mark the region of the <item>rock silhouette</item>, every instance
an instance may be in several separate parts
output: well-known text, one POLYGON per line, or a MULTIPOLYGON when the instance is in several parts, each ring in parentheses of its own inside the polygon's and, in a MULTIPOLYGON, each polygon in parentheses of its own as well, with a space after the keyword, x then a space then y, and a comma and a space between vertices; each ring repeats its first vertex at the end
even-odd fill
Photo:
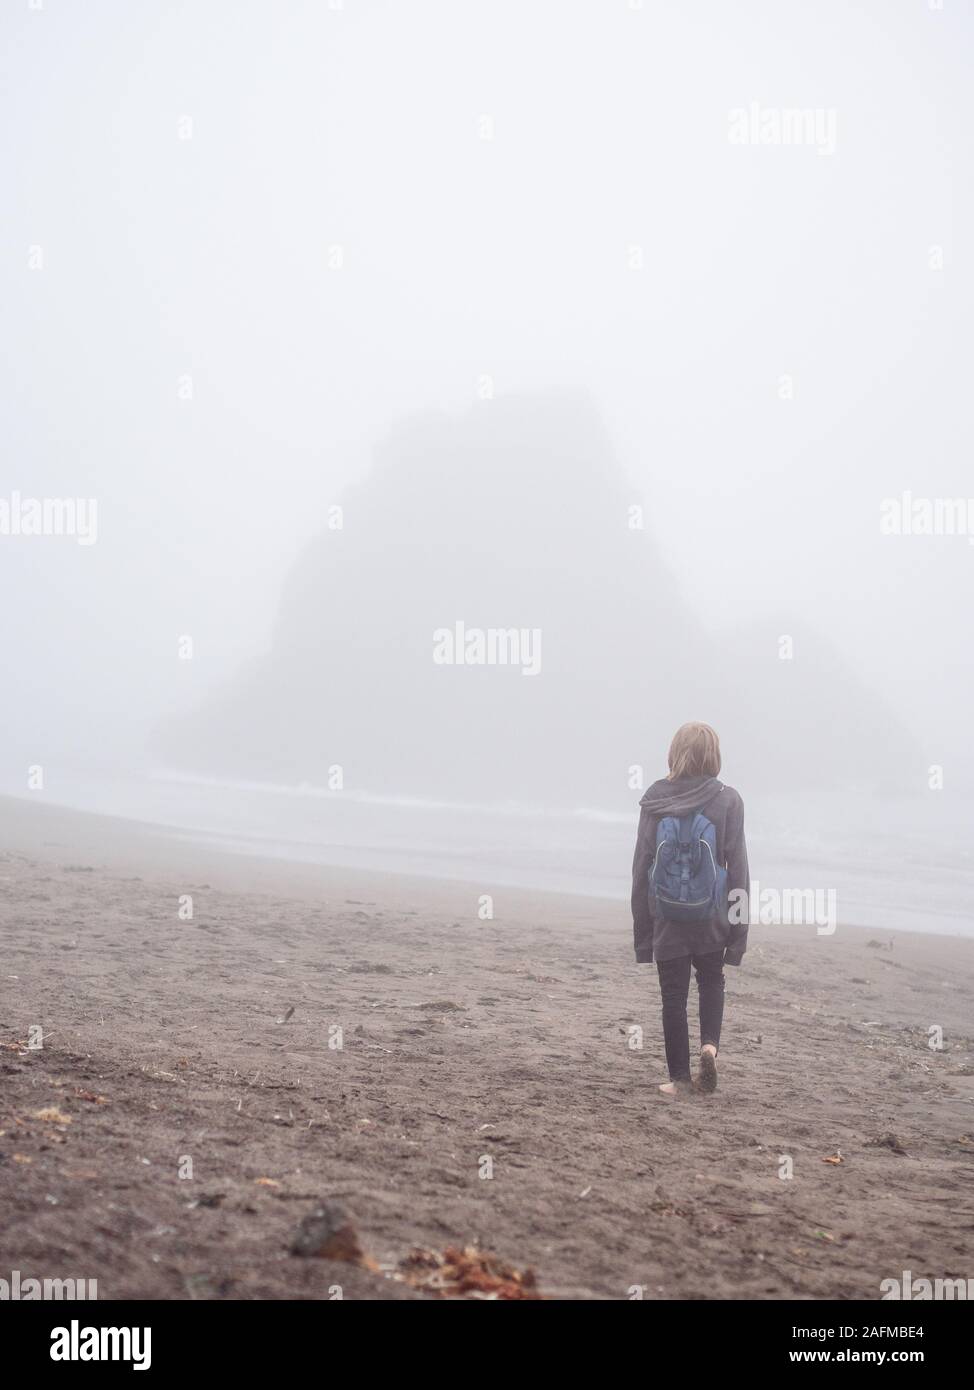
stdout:
MULTIPOLYGON (((345 788, 482 802, 630 806, 629 768, 639 763, 655 779, 674 727, 692 717, 714 723, 726 743, 728 777, 746 772, 748 786, 860 782, 878 788, 914 756, 910 741, 877 693, 871 692, 815 632, 728 621, 723 610, 704 627, 655 550, 653 512, 626 478, 596 407, 583 392, 555 391, 482 402, 461 416, 423 415, 400 426, 376 447, 371 474, 342 497, 343 527, 324 530, 297 561, 284 590, 271 651, 218 697, 160 731, 160 747, 173 767, 270 780, 326 785, 330 767, 341 765, 345 788), (796 636, 795 659, 779 659, 779 632, 796 636), (644 529, 630 524, 642 504, 644 529)), ((687 536, 687 567, 694 563, 693 538, 687 536)))

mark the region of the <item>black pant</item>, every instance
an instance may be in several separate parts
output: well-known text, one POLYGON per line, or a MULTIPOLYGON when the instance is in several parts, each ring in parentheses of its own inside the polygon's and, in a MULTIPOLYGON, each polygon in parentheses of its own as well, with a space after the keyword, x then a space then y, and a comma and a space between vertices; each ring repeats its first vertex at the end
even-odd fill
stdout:
POLYGON ((695 969, 699 996, 700 1039, 701 1048, 708 1043, 719 1046, 724 1000, 723 950, 699 955, 678 957, 657 963, 661 992, 665 1050, 670 1079, 674 1081, 690 1080, 689 1037, 687 1019, 687 1004, 692 964, 695 969))

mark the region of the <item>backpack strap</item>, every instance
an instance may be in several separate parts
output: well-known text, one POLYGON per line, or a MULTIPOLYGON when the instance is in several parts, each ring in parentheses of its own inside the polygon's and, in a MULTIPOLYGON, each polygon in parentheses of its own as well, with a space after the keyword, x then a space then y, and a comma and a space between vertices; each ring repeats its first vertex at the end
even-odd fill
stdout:
POLYGON ((678 821, 678 838, 681 849, 689 847, 692 837, 692 831, 693 825, 697 812, 692 810, 688 815, 680 817, 678 821))
POLYGON ((680 875, 680 901, 685 903, 689 900, 690 880, 691 867, 693 859, 692 850, 692 830, 696 812, 692 812, 687 816, 680 818, 678 822, 678 832, 680 875))

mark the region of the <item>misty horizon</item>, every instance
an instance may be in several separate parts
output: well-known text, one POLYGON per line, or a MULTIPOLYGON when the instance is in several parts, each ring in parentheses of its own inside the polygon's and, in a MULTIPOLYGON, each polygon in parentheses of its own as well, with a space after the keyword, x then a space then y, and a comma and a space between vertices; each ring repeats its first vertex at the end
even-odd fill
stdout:
MULTIPOLYGON (((54 798, 59 776, 166 767, 302 783, 338 762, 368 792, 463 794, 468 780, 492 799, 631 806, 630 767, 658 775, 673 726, 692 717, 721 726, 730 775, 762 795, 778 769, 796 790, 838 775, 926 799, 970 795, 974 766, 967 714, 974 670, 957 612, 971 581, 969 535, 911 524, 909 497, 941 506, 970 492, 964 366, 971 275, 954 236, 969 217, 970 192, 952 176, 969 143, 971 94, 959 77, 970 15, 868 4, 842 14, 841 35, 798 8, 779 29, 757 7, 605 10, 586 4, 484 8, 476 45, 463 42, 471 14, 432 0, 413 16, 381 2, 329 7, 240 5, 230 26, 180 5, 129 8, 99 0, 84 9, 7 12, 4 100, 37 118, 6 129, 9 252, 1 267, 9 389, 0 404, 6 442, 0 564, 9 602, 0 617, 5 670, 3 786, 27 795, 26 768, 42 763, 54 798), (554 606, 548 633, 524 595, 469 611, 462 588, 403 618, 415 643, 452 624, 541 633, 541 690, 564 676, 566 699, 542 712, 524 774, 490 755, 526 694, 491 681, 499 704, 485 714, 468 688, 505 671, 433 666, 405 683, 414 702, 434 675, 450 680, 488 735, 469 769, 446 774, 409 753, 417 735, 450 734, 441 709, 409 710, 366 756, 351 630, 331 688, 310 682, 307 703, 345 700, 356 746, 342 752, 304 710, 305 747, 273 748, 291 706, 269 692, 284 633, 311 653, 314 619, 334 598, 294 589, 323 562, 333 509, 377 493, 382 457, 418 431, 441 448, 452 433, 468 470, 489 420, 529 411, 491 464, 509 506, 519 468, 530 483, 538 559, 565 498, 530 470, 533 427, 554 438, 556 407, 541 426, 523 402, 584 401, 594 421, 593 474, 607 486, 597 589, 587 592, 583 555, 557 554, 595 635, 568 657, 569 618, 554 606), (686 615, 694 660, 646 705, 652 631, 622 635, 640 583, 671 595, 669 650, 686 615), (25 534, 23 499, 94 504, 70 534, 25 534), (222 703, 235 704, 246 743, 237 756, 205 722, 222 703), (607 699, 589 689, 587 659, 613 690, 607 699), (628 508, 641 505, 644 530, 628 531, 628 508), (240 692, 264 685, 248 716, 240 692), (572 73, 592 63, 583 94, 572 73)), ((436 530, 404 480, 401 531, 384 515, 388 565, 375 550, 346 603, 368 628, 436 530)), ((298 669, 291 652, 277 670, 278 695, 298 669)), ((350 521, 345 551, 369 542, 350 521)))

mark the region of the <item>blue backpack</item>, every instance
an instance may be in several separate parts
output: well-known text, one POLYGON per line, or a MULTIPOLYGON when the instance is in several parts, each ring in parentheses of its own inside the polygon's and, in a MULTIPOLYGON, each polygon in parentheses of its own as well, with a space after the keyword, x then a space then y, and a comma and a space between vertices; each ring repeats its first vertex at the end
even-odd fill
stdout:
POLYGON ((683 817, 665 816, 659 822, 656 834, 656 853, 649 874, 649 885, 662 917, 672 922, 693 923, 706 921, 722 903, 726 886, 726 870, 717 864, 715 826, 698 810, 683 817))

